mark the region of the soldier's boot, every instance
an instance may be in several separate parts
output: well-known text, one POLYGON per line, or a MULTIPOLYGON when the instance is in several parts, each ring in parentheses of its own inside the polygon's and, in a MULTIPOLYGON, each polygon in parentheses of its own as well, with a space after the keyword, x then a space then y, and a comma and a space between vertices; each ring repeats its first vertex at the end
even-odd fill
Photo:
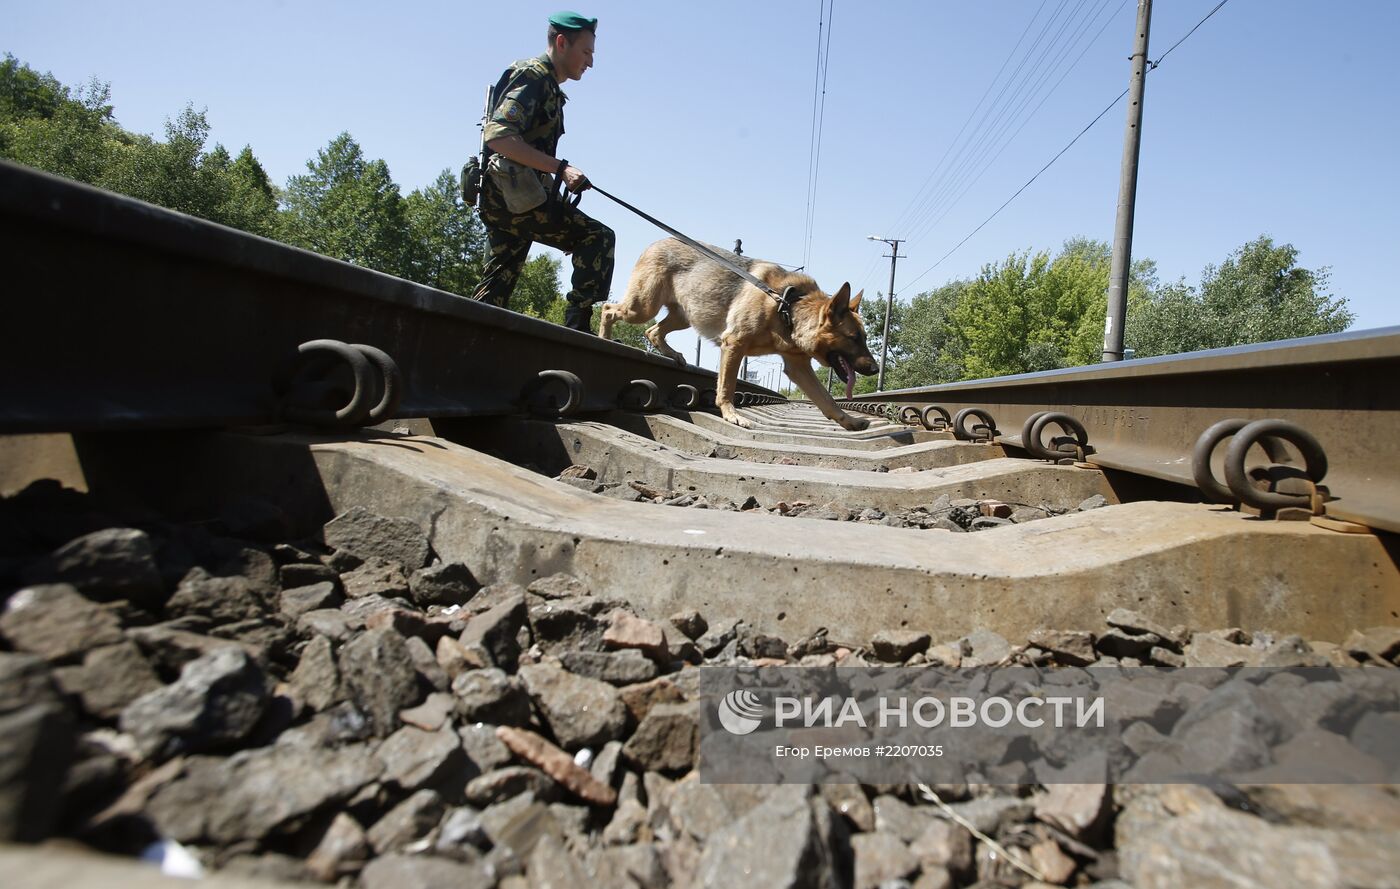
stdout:
POLYGON ((590 301, 574 301, 571 297, 564 311, 564 325, 569 328, 586 333, 592 333, 591 324, 594 304, 590 301))

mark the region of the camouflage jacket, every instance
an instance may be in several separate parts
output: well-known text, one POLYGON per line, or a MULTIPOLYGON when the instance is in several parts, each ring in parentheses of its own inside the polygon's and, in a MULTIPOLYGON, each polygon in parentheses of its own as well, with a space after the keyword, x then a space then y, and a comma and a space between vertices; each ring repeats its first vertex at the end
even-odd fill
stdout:
POLYGON ((518 135, 531 146, 551 156, 556 156, 558 140, 564 134, 563 108, 567 98, 559 86, 553 64, 547 55, 516 61, 504 72, 493 93, 494 104, 484 129, 484 140, 488 142, 505 136, 518 135))

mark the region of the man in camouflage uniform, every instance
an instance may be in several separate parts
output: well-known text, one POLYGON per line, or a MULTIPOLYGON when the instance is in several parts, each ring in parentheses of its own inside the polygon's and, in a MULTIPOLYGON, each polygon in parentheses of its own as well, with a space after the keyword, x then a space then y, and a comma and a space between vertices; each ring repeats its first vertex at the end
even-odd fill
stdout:
POLYGON ((564 133, 562 109, 567 98, 559 87, 565 80, 578 80, 593 63, 596 21, 572 12, 561 12, 549 18, 549 49, 544 55, 515 62, 503 75, 494 93, 495 101, 484 130, 487 170, 483 178, 479 212, 486 228, 490 250, 482 281, 472 298, 506 308, 533 241, 538 241, 573 255, 572 288, 566 296, 565 326, 589 333, 593 304, 608 298, 614 266, 615 232, 553 194, 539 206, 525 212, 512 212, 506 202, 505 187, 514 180, 502 170, 493 171, 492 153, 515 162, 504 165, 517 179, 537 174, 547 189, 560 177, 570 192, 579 193, 589 185, 582 171, 555 157, 559 137, 564 133))

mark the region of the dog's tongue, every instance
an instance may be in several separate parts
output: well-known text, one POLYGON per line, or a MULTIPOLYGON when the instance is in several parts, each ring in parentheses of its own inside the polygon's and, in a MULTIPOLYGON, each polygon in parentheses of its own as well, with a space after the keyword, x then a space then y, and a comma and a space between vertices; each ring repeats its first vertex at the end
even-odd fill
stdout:
POLYGON ((843 376, 846 383, 846 393, 845 397, 849 399, 853 396, 853 392, 856 375, 852 366, 842 358, 839 358, 842 366, 843 376))

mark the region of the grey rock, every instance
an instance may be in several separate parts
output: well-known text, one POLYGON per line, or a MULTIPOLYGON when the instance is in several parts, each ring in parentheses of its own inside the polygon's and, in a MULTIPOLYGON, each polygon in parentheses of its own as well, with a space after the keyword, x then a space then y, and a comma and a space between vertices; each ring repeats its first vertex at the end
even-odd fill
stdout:
POLYGON ((902 663, 915 654, 921 654, 928 649, 931 639, 928 633, 905 630, 886 630, 875 633, 871 641, 871 647, 876 657, 885 662, 902 663))
POLYGON ((465 604, 480 590, 481 585, 467 565, 459 562, 446 562, 413 571, 409 578, 409 585, 412 602, 425 609, 432 605, 448 606, 465 604))
POLYGON ((1297 889, 1329 889, 1340 886, 1400 887, 1400 848, 1390 841, 1391 833, 1377 831, 1346 831, 1272 825, 1262 819, 1212 806, 1164 821, 1156 830, 1140 835, 1120 849, 1122 878, 1138 889, 1164 889, 1187 886, 1211 889, 1272 889, 1283 885, 1297 889))
POLYGON ((604 844, 612 846, 619 845, 629 845, 643 839, 643 832, 648 822, 647 809, 636 800, 628 799, 617 806, 612 818, 602 832, 601 839, 604 844))
POLYGON ((1035 800, 1034 811, 1036 818, 1061 830, 1073 837, 1080 839, 1092 837, 1099 828, 1112 802, 1108 786, 1101 784, 1051 784, 1046 788, 1046 792, 1035 800))
POLYGON ((459 737, 449 724, 435 731, 426 731, 410 726, 403 727, 387 738, 376 751, 376 756, 383 764, 381 779, 385 784, 410 792, 426 789, 439 789, 447 792, 454 783, 459 787, 466 778, 475 776, 467 774, 470 766, 459 737))
POLYGON ((669 620, 672 625, 688 639, 697 640, 703 636, 709 627, 708 623, 698 610, 688 609, 676 613, 670 616, 669 620))
POLYGON ((1342 644, 1342 648, 1354 658, 1365 663, 1388 665, 1394 665, 1400 657, 1400 627, 1375 627, 1365 630, 1354 630, 1342 644))
POLYGON ((1081 511, 1087 511, 1103 507, 1108 504, 1106 498, 1102 495, 1097 494, 1085 499, 1076 508, 1081 511))
POLYGON ((621 737, 626 724, 627 712, 616 688, 606 683, 573 675, 555 664, 544 663, 521 667, 519 674, 544 721, 560 746, 568 750, 575 750, 581 747, 598 747, 610 740, 621 737))
POLYGON ((1400 748, 1395 744, 1395 739, 1400 737, 1400 713, 1393 712, 1385 713, 1371 712, 1362 716, 1353 727, 1350 736, 1352 744, 1359 750, 1372 756, 1385 763, 1393 774, 1400 774, 1400 748))
POLYGON ((624 745, 622 753, 627 760, 646 770, 674 773, 688 770, 695 764, 698 754, 698 707, 692 702, 668 704, 664 703, 652 706, 633 734, 624 745))
POLYGON ((844 822, 833 814, 824 802, 808 799, 808 787, 785 785, 777 787, 767 801, 713 836, 703 851, 695 884, 702 887, 728 887, 744 885, 822 889, 852 886, 854 868, 844 822))
POLYGON ((547 807, 535 799, 533 793, 527 791, 514 796, 510 796, 489 805, 479 811, 478 818, 481 829, 485 836, 487 845, 505 845, 511 837, 511 827, 526 821, 538 819, 542 814, 547 813, 547 807))
POLYGON ((360 876, 360 886, 365 889, 462 889, 466 887, 489 886, 496 882, 486 862, 467 863, 437 856, 391 854, 376 858, 365 867, 360 876))
POLYGON ((1097 656, 1094 649, 1095 638, 1092 633, 1085 631, 1059 631, 1038 629, 1027 636, 1031 644, 1051 653, 1057 663, 1069 666, 1086 666, 1093 663, 1097 656))
POLYGON ((340 577, 335 570, 319 562, 303 562, 299 561, 280 565, 278 572, 280 586, 286 590, 326 583, 338 586, 340 577))
POLYGON ((509 676, 497 667, 464 671, 452 682, 452 692, 456 699, 457 711, 466 721, 519 726, 527 725, 531 715, 529 695, 524 683, 517 677, 509 676))
POLYGON ((376 853, 381 855, 393 851, 399 851, 411 843, 427 835, 441 820, 447 808, 439 794, 432 790, 425 789, 412 794, 397 805, 372 825, 366 833, 366 838, 376 853))
POLYGON ((1032 803, 1019 798, 1002 796, 987 796, 960 803, 951 804, 951 808, 978 829, 989 834, 996 834, 999 825, 1027 820, 1032 810, 1032 803))
POLYGON ((479 852, 490 846, 490 840, 482 823, 480 810, 470 806, 462 806, 450 810, 442 820, 434 849, 436 854, 467 860, 476 860, 479 852))
POLYGON ((300 586, 285 590, 281 593, 279 603, 281 613, 294 621, 309 612, 322 609, 338 609, 344 600, 339 592, 335 583, 328 581, 323 581, 307 586, 300 586))
POLYGON ((695 641, 706 657, 715 657, 720 650, 736 639, 739 621, 731 621, 713 625, 695 641))
POLYGON ((409 597, 409 582, 400 563, 377 557, 370 557, 357 567, 340 575, 346 598, 358 599, 368 596, 376 596, 387 599, 400 599, 406 601, 409 597))
POLYGON ((913 806, 890 794, 880 794, 871 803, 874 814, 874 830, 891 834, 908 843, 918 839, 933 821, 932 810, 913 806))
POLYGON ((1135 611, 1123 608, 1115 608, 1106 618, 1106 622, 1109 626, 1119 628, 1132 635, 1155 635, 1164 641, 1166 645, 1179 652, 1187 640, 1185 628, 1180 627, 1168 628, 1135 611))
POLYGON ((194 567, 184 576, 175 592, 165 604, 166 613, 173 617, 196 615, 209 618, 214 625, 225 624, 257 618, 264 614, 266 607, 254 584, 242 576, 213 576, 202 567, 194 567))
POLYGON ((517 595, 512 595, 490 609, 471 617, 458 640, 467 647, 479 647, 484 650, 496 666, 506 670, 515 670, 520 650, 516 635, 525 623, 527 613, 523 590, 517 595))
POLYGON ((761 658, 786 659, 788 652, 786 642, 780 638, 757 631, 750 627, 745 626, 740 628, 738 635, 739 653, 750 658, 761 658))
POLYGON ((925 871, 941 869, 952 874, 963 875, 971 872, 974 861, 973 853, 974 845, 972 834, 964 827, 946 820, 936 819, 925 822, 924 830, 909 844, 909 850, 918 860, 925 871))
POLYGON ((400 712, 400 718, 407 725, 429 732, 434 732, 448 725, 455 708, 455 698, 450 694, 439 692, 430 693, 422 704, 400 712))
POLYGON ((1277 640, 1265 650, 1259 661, 1260 666, 1281 668, 1302 667, 1331 667, 1331 661, 1313 651, 1308 642, 1298 635, 1289 635, 1277 640))
POLYGON ((158 790, 144 810, 164 836, 185 843, 206 840, 226 844, 248 840, 258 841, 281 829, 296 829, 309 815, 345 800, 376 779, 381 765, 365 747, 357 745, 331 750, 305 746, 282 744, 242 751, 228 758, 194 757, 187 761, 184 775, 158 790))
POLYGON ((985 629, 978 629, 960 639, 965 653, 969 653, 982 665, 996 664, 1006 658, 1011 652, 1011 645, 1004 637, 985 629))
POLYGON ((426 536, 416 522, 405 518, 391 518, 375 515, 363 507, 356 506, 327 523, 323 530, 323 539, 327 545, 351 554, 361 561, 377 558, 397 562, 410 572, 428 564, 431 548, 426 536))
POLYGON ((1182 668, 1186 666, 1186 660, 1184 655, 1160 646, 1154 646, 1149 651, 1146 657, 1147 662, 1156 666, 1174 668, 1182 668))
POLYGON ((122 730, 132 735, 144 757, 162 761, 174 755, 217 749, 241 740, 248 736, 264 714, 269 700, 266 677, 256 663, 242 649, 228 648, 200 657, 186 665, 177 681, 140 697, 122 711, 119 724, 122 730))
POLYGON ((129 640, 117 644, 94 649, 87 653, 81 666, 62 668, 54 672, 65 692, 79 696, 85 712, 102 719, 116 719, 123 709, 140 697, 161 687, 162 683, 149 662, 136 644, 129 640))
MULTIPOLYGON (((666 889, 675 882, 666 869, 658 844, 646 842, 637 844, 607 847, 595 850, 589 861, 589 867, 600 886, 634 886, 638 889, 666 889)), ((677 857, 673 848, 668 848, 673 861, 677 857)))
POLYGON ((56 662, 75 660, 90 649, 124 642, 118 616, 85 598, 70 584, 52 584, 24 588, 11 594, 4 604, 4 610, 0 617, 0 634, 15 650, 35 654, 56 662))
POLYGON ((411 707, 421 700, 416 671, 404 638, 392 630, 368 630, 342 647, 339 654, 338 663, 343 686, 353 696, 369 718, 378 736, 386 736, 399 727, 398 711, 411 707))
POLYGON ((541 770, 525 766, 507 766, 483 774, 468 782, 463 792, 464 800, 472 805, 483 808, 521 794, 528 793, 539 799, 556 797, 559 792, 558 785, 541 770))
POLYGON ((502 767, 510 762, 513 756, 496 735, 495 726, 483 723, 461 726, 458 730, 464 752, 479 771, 486 772, 502 767))
POLYGON ((1012 519, 992 516, 978 516, 971 521, 968 531, 981 531, 988 530, 1013 524, 1012 519))
POLYGON ((1161 646, 1165 640, 1154 634, 1144 633, 1140 634, 1126 632, 1117 628, 1113 628, 1098 637, 1095 648, 1102 654, 1121 659, 1128 658, 1145 659, 1153 648, 1161 646))
POLYGON ((348 599, 340 608, 341 612, 364 622, 365 627, 369 627, 369 621, 377 615, 384 614, 391 615, 406 610, 408 603, 402 599, 387 598, 374 594, 370 594, 348 599))
POLYGON ((304 724, 285 731, 277 737, 277 744, 329 748, 367 740, 372 736, 373 729, 367 716, 351 702, 341 702, 317 714, 304 724))
POLYGON ((450 688, 451 680, 447 673, 438 662, 434 652, 423 638, 416 636, 406 639, 406 646, 415 669, 421 679, 438 692, 445 692, 450 688))
POLYGON ((315 711, 324 710, 343 699, 338 668, 330 640, 317 634, 304 648, 297 666, 289 678, 290 684, 300 698, 315 711))
POLYGON ((1261 657, 1261 653, 1249 647, 1231 642, 1211 634, 1198 633, 1193 636, 1184 653, 1187 667, 1216 667, 1257 666, 1261 657))
POLYGON ((545 834, 539 839, 529 857, 527 867, 530 889, 574 889, 586 885, 585 872, 581 863, 565 847, 564 843, 553 835, 545 834))
POLYGON ((364 620, 337 609, 315 609, 299 616, 296 621, 297 632, 303 636, 321 635, 337 643, 347 643, 355 634, 364 628, 364 620))
POLYGON ((353 817, 342 812, 336 814, 314 849, 307 857, 306 869, 314 878, 326 882, 333 882, 340 877, 356 873, 371 856, 371 849, 363 829, 353 817))
POLYGON ((546 653, 559 654, 573 650, 602 651, 607 622, 598 615, 606 603, 591 597, 539 601, 528 609, 528 618, 533 639, 546 653))
POLYGON ((876 832, 854 835, 850 842, 855 861, 855 886, 859 889, 876 889, 890 881, 910 879, 920 868, 920 862, 901 839, 888 833, 876 832))
POLYGON ((586 651, 565 651, 560 656, 560 662, 565 669, 574 674, 616 685, 625 685, 647 681, 656 677, 659 671, 657 665, 637 649, 624 649, 617 651, 604 652, 586 651))
POLYGON ((159 605, 164 597, 164 584, 156 561, 154 544, 145 532, 130 528, 109 528, 90 533, 70 541, 33 565, 23 573, 24 582, 31 584, 69 583, 90 598, 102 601, 125 599, 146 607, 159 605))
POLYGON ((819 791, 835 811, 844 816, 852 828, 858 832, 869 832, 875 830, 875 820, 874 809, 860 785, 845 783, 824 783, 819 786, 819 791))
POLYGON ((567 599, 590 596, 590 591, 587 585, 572 575, 561 573, 557 573, 552 575, 534 580, 527 587, 528 592, 544 599, 567 599))
POLYGON ((76 719, 60 698, 44 662, 38 657, 26 654, 0 652, 0 842, 36 842, 49 836, 59 817, 64 798, 54 790, 63 786, 74 752, 76 719))
POLYGON ((305 881, 307 874, 305 864, 300 858, 286 854, 274 852, 253 853, 249 852, 238 852, 226 858, 220 869, 220 874, 233 878, 242 878, 264 882, 291 883, 305 881))
POLYGON ((594 779, 607 786, 614 786, 623 745, 621 741, 614 740, 606 743, 592 759, 588 766, 589 771, 594 779))
POLYGON ((1010 516, 1012 523, 1021 524, 1042 519, 1047 517, 1046 512, 1040 509, 1028 507, 1021 507, 1014 510, 1010 516))

